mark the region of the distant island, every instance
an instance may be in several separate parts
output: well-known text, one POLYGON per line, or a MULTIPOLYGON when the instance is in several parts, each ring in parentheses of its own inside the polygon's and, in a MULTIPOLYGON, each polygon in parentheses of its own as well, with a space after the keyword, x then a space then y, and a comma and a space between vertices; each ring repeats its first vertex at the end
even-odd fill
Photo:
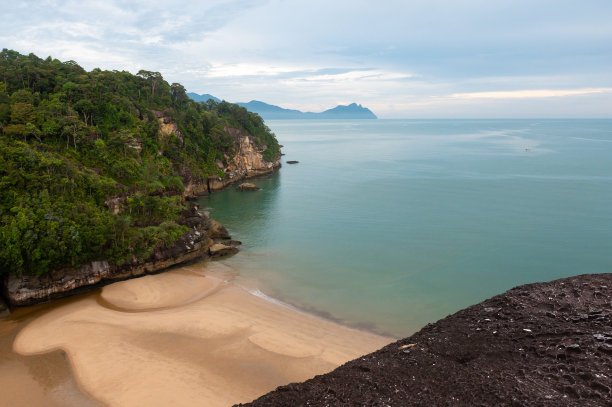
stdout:
MULTIPOLYGON (((247 103, 241 102, 235 104, 243 107, 252 112, 259 114, 264 120, 287 119, 377 119, 377 116, 369 109, 359 104, 354 103, 347 105, 339 105, 333 108, 318 113, 308 112, 304 112, 297 110, 287 109, 260 101, 254 100, 247 103)), ((211 99, 218 103, 222 100, 209 94, 199 94, 190 92, 186 94, 196 102, 205 102, 211 99)))

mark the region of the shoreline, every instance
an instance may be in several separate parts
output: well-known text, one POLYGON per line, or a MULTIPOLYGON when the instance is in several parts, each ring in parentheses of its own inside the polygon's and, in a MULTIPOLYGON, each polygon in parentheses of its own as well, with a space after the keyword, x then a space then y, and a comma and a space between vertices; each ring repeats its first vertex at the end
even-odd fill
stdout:
POLYGON ((429 405, 599 406, 611 397, 612 379, 608 373, 612 354, 612 335, 608 332, 612 310, 612 294, 608 289, 612 281, 612 273, 589 274, 518 286, 425 326, 419 332, 349 362, 331 372, 305 381, 284 386, 244 406, 263 406, 429 405))
POLYGON ((18 333, 13 346, 18 353, 24 355, 45 355, 60 348, 66 354, 79 388, 99 403, 110 406, 163 405, 227 405, 250 401, 279 386, 327 372, 348 361, 377 349, 395 339, 347 327, 269 297, 257 295, 223 277, 224 266, 217 262, 200 262, 177 268, 164 273, 116 283, 52 309, 30 322, 18 333))

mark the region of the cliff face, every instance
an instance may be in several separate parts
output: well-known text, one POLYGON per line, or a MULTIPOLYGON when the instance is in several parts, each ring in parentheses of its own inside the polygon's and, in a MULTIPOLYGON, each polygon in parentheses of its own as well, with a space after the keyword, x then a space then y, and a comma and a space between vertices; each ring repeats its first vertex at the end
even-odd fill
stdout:
POLYGON ((225 177, 212 177, 208 179, 208 189, 210 192, 217 191, 237 182, 246 179, 271 173, 281 166, 279 156, 272 162, 265 160, 262 155, 267 146, 258 147, 253 140, 252 136, 243 133, 241 130, 225 126, 224 130, 234 138, 236 146, 236 154, 232 157, 226 156, 227 165, 223 166, 223 164, 218 162, 217 164, 224 173, 225 177))
MULTIPOLYGON (((121 265, 113 265, 105 261, 95 261, 76 268, 70 268, 55 270, 42 277, 25 275, 21 276, 9 275, 4 278, 2 291, 10 306, 26 306, 70 295, 113 282, 157 272, 167 268, 205 256, 216 256, 237 251, 233 246, 224 246, 223 250, 211 248, 217 241, 230 239, 229 235, 223 226, 208 217, 208 213, 200 213, 193 208, 185 212, 178 223, 188 226, 189 230, 172 247, 156 249, 152 256, 142 262, 135 258, 121 265)), ((235 155, 225 154, 226 164, 218 160, 216 164, 225 174, 224 178, 216 177, 202 180, 193 177, 188 173, 182 175, 185 187, 182 198, 193 198, 211 192, 220 190, 243 179, 268 174, 281 166, 278 158, 272 162, 266 161, 262 156, 267 146, 259 147, 251 136, 236 128, 227 127, 223 128, 235 141, 235 155)), ((153 111, 160 124, 160 136, 165 137, 174 134, 182 141, 182 135, 167 111, 153 111)), ((116 197, 107 201, 105 206, 115 213, 121 212, 124 197, 116 197)))
MULTIPOLYGON (((217 167, 224 173, 224 177, 214 176, 207 179, 201 179, 194 177, 188 173, 183 174, 183 183, 185 187, 183 194, 183 198, 192 198, 212 192, 221 190, 232 184, 248 178, 270 174, 281 166, 280 159, 280 155, 273 161, 268 161, 263 158, 263 153, 266 149, 266 146, 260 147, 255 143, 254 139, 251 135, 243 133, 240 129, 229 127, 224 127, 224 130, 233 138, 235 147, 235 152, 232 156, 228 153, 224 154, 227 165, 217 159, 216 163, 217 167)), ((165 122, 163 128, 159 131, 172 131, 176 126, 166 117, 160 117, 160 123, 165 122)))
POLYGON ((209 255, 209 250, 216 240, 229 238, 229 235, 223 226, 209 217, 208 213, 199 212, 196 205, 192 205, 190 210, 186 210, 179 222, 190 229, 174 244, 167 248, 158 248, 150 257, 143 261, 133 259, 121 265, 113 265, 105 261, 95 261, 77 268, 71 268, 56 270, 42 277, 8 275, 4 280, 3 294, 11 306, 25 306, 67 296, 99 286, 122 280, 157 272, 172 266, 200 258, 209 255))

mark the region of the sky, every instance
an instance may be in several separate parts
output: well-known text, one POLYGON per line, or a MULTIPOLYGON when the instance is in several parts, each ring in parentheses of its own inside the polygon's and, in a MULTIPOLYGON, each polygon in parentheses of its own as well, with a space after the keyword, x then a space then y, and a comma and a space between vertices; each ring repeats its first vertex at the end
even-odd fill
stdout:
POLYGON ((272 0, 140 1, 70 1, 17 1, 3 7, 0 16, 0 48, 77 62, 86 69, 126 70, 135 73, 141 69, 161 72, 168 82, 180 82, 189 92, 207 93, 232 102, 247 102, 254 99, 292 109, 318 112, 340 104, 361 103, 382 118, 612 118, 612 1, 608 0, 402 0, 272 0))

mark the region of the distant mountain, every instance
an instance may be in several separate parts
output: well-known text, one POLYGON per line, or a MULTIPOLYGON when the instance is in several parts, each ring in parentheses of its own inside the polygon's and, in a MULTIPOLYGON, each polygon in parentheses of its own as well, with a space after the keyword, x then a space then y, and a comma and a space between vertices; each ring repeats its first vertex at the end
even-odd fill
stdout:
POLYGON ((247 103, 236 103, 244 107, 248 110, 259 114, 264 119, 354 119, 377 119, 377 116, 369 109, 355 103, 346 106, 342 105, 337 106, 319 113, 307 112, 302 112, 298 110, 286 109, 259 101, 254 100, 247 103))
POLYGON ((260 101, 253 100, 247 103, 236 103, 240 106, 244 107, 251 112, 258 113, 264 120, 269 119, 300 119, 311 118, 312 113, 305 113, 298 110, 288 109, 282 108, 278 106, 268 104, 260 101))
MULTIPOLYGON (((339 105, 333 108, 319 113, 307 112, 291 109, 287 109, 260 101, 254 100, 247 103, 236 103, 252 112, 257 113, 265 120, 286 119, 377 119, 377 116, 369 109, 359 104, 353 103, 349 105, 339 105)), ((209 98, 219 102, 222 100, 209 94, 200 95, 195 93, 186 93, 194 100, 200 102, 206 102, 209 98)))
POLYGON ((322 117, 328 118, 339 118, 362 119, 377 119, 377 116, 369 109, 364 107, 360 104, 353 103, 349 105, 339 105, 334 108, 330 109, 318 114, 322 117))
POLYGON ((212 99, 216 102, 221 102, 221 100, 214 96, 209 94, 204 94, 200 95, 196 93, 190 92, 186 94, 192 99, 197 102, 206 102, 210 99, 212 99))

